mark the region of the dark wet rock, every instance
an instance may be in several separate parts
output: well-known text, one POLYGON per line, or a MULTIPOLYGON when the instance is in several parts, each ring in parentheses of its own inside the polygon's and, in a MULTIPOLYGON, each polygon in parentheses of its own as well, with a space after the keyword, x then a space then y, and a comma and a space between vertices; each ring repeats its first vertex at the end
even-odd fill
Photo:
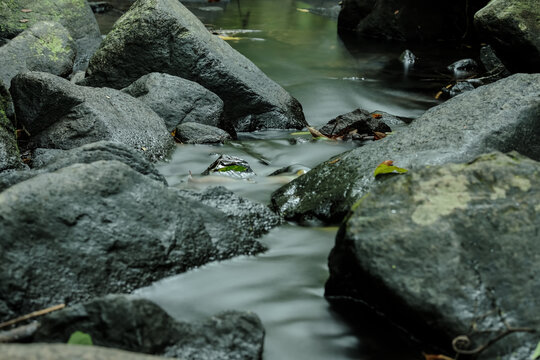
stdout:
POLYGON ((445 87, 441 88, 442 93, 445 95, 445 98, 448 98, 456 96, 465 92, 471 91, 475 89, 474 85, 467 81, 458 81, 456 84, 450 87, 445 87))
POLYGON ((492 46, 511 71, 516 72, 540 72, 540 20, 540 8, 536 2, 524 0, 492 0, 489 4, 477 12, 474 17, 474 23, 484 40, 492 46))
POLYGON ((416 61, 416 56, 410 50, 406 49, 400 54, 399 59, 404 65, 409 66, 413 65, 416 61))
POLYGON ((10 94, 4 86, 0 82, 0 173, 5 170, 12 169, 19 169, 23 167, 20 157, 19 150, 17 145, 15 131, 11 119, 14 113, 12 100, 10 94))
POLYGON ((397 116, 383 111, 377 110, 374 111, 369 114, 383 123, 391 127, 395 127, 394 126, 398 127, 402 126, 406 124, 409 124, 414 120, 411 118, 401 116, 397 116))
POLYGON ((361 109, 357 109, 353 111, 339 116, 331 120, 325 125, 319 129, 322 134, 329 137, 336 136, 342 136, 348 134, 355 129, 358 134, 362 134, 373 135, 375 131, 383 133, 387 132, 391 132, 391 128, 382 121, 365 110, 361 109))
POLYGON ((247 178, 251 177, 255 174, 249 165, 247 161, 235 156, 225 155, 221 155, 201 174, 204 175, 217 174, 222 175, 226 175, 241 178, 247 178))
POLYGON ((282 88, 270 79, 251 62, 218 37, 211 34, 198 19, 176 0, 143 0, 135 3, 125 15, 119 19, 91 60, 84 83, 91 86, 105 86, 120 88, 127 86, 140 77, 151 72, 159 72, 166 73, 194 81, 218 95, 225 103, 225 115, 224 122, 220 127, 226 129, 234 127, 237 131, 248 131, 271 128, 303 128, 306 124, 300 104, 282 88))
POLYGON ((94 13, 99 14, 105 13, 110 11, 114 8, 109 2, 105 1, 88 1, 89 5, 94 13))
POLYGON ((130 85, 122 90, 132 96, 137 98, 146 104, 165 120, 167 128, 171 131, 178 125, 185 122, 194 122, 212 126, 218 126, 223 113, 223 101, 216 95, 195 82, 167 74, 159 73, 151 73, 141 77, 130 85))
POLYGON ((469 77, 478 73, 478 65, 475 60, 471 59, 461 59, 449 65, 447 68, 453 75, 456 79, 461 79, 469 77))
MULTIPOLYGON (((329 259, 330 277, 326 285, 325 297, 339 307, 348 303, 358 310, 366 303, 426 342, 439 345, 452 355, 451 342, 456 336, 468 334, 471 341, 470 349, 480 346, 507 330, 505 322, 512 327, 540 329, 540 291, 537 280, 540 275, 540 244, 537 237, 540 232, 540 163, 515 153, 507 155, 495 153, 481 156, 470 163, 424 167, 382 182, 358 202, 354 211, 341 227, 329 259)), ((513 333, 492 345, 482 354, 481 359, 529 359, 538 341, 536 334, 513 333)))
POLYGON ((74 331, 81 331, 90 335, 94 344, 101 346, 183 359, 260 359, 264 340, 264 330, 258 317, 252 313, 230 311, 216 315, 204 321, 191 323, 175 320, 156 304, 146 299, 114 295, 109 295, 50 314, 40 321, 41 325, 33 337, 36 342, 66 342, 74 331))
POLYGON ((56 21, 63 25, 69 32, 75 43, 76 54, 74 70, 78 70, 85 69, 90 57, 98 47, 101 41, 101 35, 96 21, 91 9, 85 0, 11 0, 0 2, 0 39, 12 39, 25 30, 31 27, 40 21, 56 21), (33 11, 26 13, 22 13, 20 9, 29 9, 33 11), (21 18, 27 19, 29 22, 20 22, 21 18))
POLYGON ((121 350, 105 348, 97 346, 77 346, 62 344, 48 344, 41 343, 37 344, 0 344, 0 360, 71 360, 75 359, 94 360, 165 360, 166 358, 129 352, 121 350))
POLYGON ((53 22, 38 22, 33 26, 20 34, 4 46, 0 47, 0 60, 2 64, 0 68, 0 81, 6 88, 10 87, 11 79, 20 72, 33 71, 39 71, 46 72, 60 76, 66 76, 71 73, 75 56, 75 52, 74 43, 70 36, 68 31, 60 24, 53 22))
POLYGON ((380 163, 386 160, 393 160, 396 166, 412 169, 418 166, 469 161, 480 154, 495 150, 506 152, 514 149, 532 158, 540 160, 540 125, 538 121, 540 114, 540 74, 517 74, 468 92, 466 96, 457 96, 440 105, 430 109, 423 115, 408 126, 381 140, 373 142, 341 155, 339 162, 326 161, 309 172, 277 190, 272 195, 273 207, 287 219, 306 220, 317 218, 326 221, 340 221, 349 210, 351 206, 371 188, 375 181, 372 173, 380 163))
POLYGON ((480 52, 480 59, 488 73, 499 73, 501 77, 505 77, 510 75, 510 73, 502 62, 499 58, 496 53, 490 45, 486 45, 481 47, 480 52))
POLYGON ((439 2, 435 3, 428 0, 415 1, 411 0, 385 0, 381 1, 369 0, 344 0, 342 9, 338 19, 338 26, 341 32, 353 31, 357 32, 363 36, 393 40, 408 41, 460 40, 468 31, 474 13, 488 2, 486 0, 474 0, 470 1, 464 0, 439 2))
POLYGON ((241 224, 242 227, 249 230, 256 237, 261 236, 273 228, 281 224, 281 219, 266 206, 240 197, 231 191, 223 187, 210 187, 201 192, 186 191, 182 192, 184 196, 189 197, 206 205, 224 212, 228 217, 241 224))
POLYGON ((174 147, 173 138, 167 130, 162 119, 142 102, 117 90, 105 88, 91 88, 75 85, 66 80, 50 74, 34 72, 17 75, 13 80, 11 90, 19 123, 32 135, 25 146, 31 149, 40 147, 49 148, 71 149, 86 144, 103 140, 123 143, 143 153, 147 158, 155 160, 165 158, 174 147))
POLYGON ((225 131, 216 127, 193 122, 184 122, 176 127, 176 134, 175 136, 180 142, 188 144, 216 144, 223 143, 227 140, 232 140, 231 136, 225 131))
POLYGON ((334 6, 326 7, 313 7, 308 9, 310 13, 321 16, 327 17, 333 19, 337 19, 341 10, 341 6, 339 5, 332 5, 334 6))
POLYGON ((243 254, 255 254, 265 249, 249 231, 230 219, 228 215, 184 196, 181 192, 136 171, 127 165, 117 161, 97 161, 89 164, 77 164, 49 173, 40 174, 10 187, 0 193, 0 264, 0 321, 59 303, 75 303, 108 293, 129 292, 164 277, 182 272, 209 262, 220 260, 243 254))

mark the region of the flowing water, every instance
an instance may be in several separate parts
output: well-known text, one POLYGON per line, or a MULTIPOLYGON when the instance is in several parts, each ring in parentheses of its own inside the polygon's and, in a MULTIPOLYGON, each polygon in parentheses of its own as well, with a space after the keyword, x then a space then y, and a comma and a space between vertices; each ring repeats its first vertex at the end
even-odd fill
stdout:
MULTIPOLYGON (((438 102, 433 95, 451 79, 445 72, 445 66, 462 57, 455 49, 431 49, 417 46, 409 48, 417 58, 415 64, 404 65, 398 58, 407 47, 401 44, 386 44, 357 40, 344 44, 337 34, 335 20, 306 12, 301 9, 336 6, 337 1, 317 0, 303 2, 294 0, 223 0, 209 4, 204 1, 185 3, 212 30, 231 39, 229 44, 250 59, 271 78, 280 84, 301 102, 308 122, 316 127, 336 116, 360 108, 385 111, 401 116, 416 117, 438 102)), ((409 350, 391 333, 377 328, 369 319, 352 327, 341 316, 334 313, 323 297, 323 288, 328 275, 327 257, 332 247, 337 227, 300 227, 293 224, 287 224, 270 232, 260 240, 269 247, 269 251, 255 257, 241 257, 205 266, 158 282, 135 293, 153 300, 178 319, 189 320, 201 319, 224 310, 233 309, 252 311, 259 315, 266 329, 264 360, 299 359, 409 359, 420 358, 418 353, 409 350)), ((158 166, 171 186, 200 189, 213 185, 225 186, 241 195, 268 204, 271 192, 295 176, 298 169, 308 170, 328 158, 352 148, 355 144, 324 141, 309 141, 310 136, 292 135, 290 131, 267 131, 240 135, 239 139, 222 146, 179 145, 171 160, 158 166), (203 177, 199 175, 220 154, 236 155, 248 161, 257 175, 249 180, 236 180, 223 176, 203 177), (267 177, 275 171, 292 165, 284 175, 267 177)), ((97 16, 103 32, 107 32, 119 11, 97 16)), ((118 0, 117 6, 121 11, 130 0, 118 0)))

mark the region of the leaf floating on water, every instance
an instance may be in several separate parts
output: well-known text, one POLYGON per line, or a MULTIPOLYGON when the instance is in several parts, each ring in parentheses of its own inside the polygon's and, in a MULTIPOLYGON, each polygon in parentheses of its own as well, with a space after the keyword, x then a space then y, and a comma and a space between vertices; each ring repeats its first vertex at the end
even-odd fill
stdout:
POLYGON ((309 135, 312 133, 308 131, 302 131, 300 132, 294 132, 289 135, 293 136, 309 135))
POLYGON ((440 91, 435 95, 435 99, 438 100, 443 93, 444 92, 440 91))
POLYGON ((537 346, 531 358, 531 360, 535 360, 539 358, 540 358, 540 341, 537 345, 537 346))
POLYGON ((375 131, 374 134, 374 140, 379 140, 386 137, 387 136, 386 133, 380 132, 375 131))
POLYGON ((393 161, 391 160, 387 160, 378 165, 374 172, 374 176, 376 177, 383 174, 395 174, 404 173, 408 172, 408 170, 403 168, 398 167, 393 165, 393 161))
POLYGON ((67 343, 67 344, 72 345, 93 345, 93 343, 90 335, 80 331, 74 331, 76 332, 72 333, 67 343))
POLYGON ((238 172, 246 172, 248 169, 246 167, 239 165, 228 165, 230 166, 226 166, 217 170, 219 172, 235 171, 238 172))
POLYGON ((300 12, 308 13, 311 12, 307 9, 299 8, 295 9, 300 12))
POLYGON ((219 35, 217 36, 223 40, 228 41, 235 41, 242 40, 242 38, 240 37, 236 37, 221 35, 219 35))
POLYGON ((426 354, 424 353, 425 360, 454 360, 454 358, 451 358, 447 356, 439 354, 435 355, 436 354, 426 354))

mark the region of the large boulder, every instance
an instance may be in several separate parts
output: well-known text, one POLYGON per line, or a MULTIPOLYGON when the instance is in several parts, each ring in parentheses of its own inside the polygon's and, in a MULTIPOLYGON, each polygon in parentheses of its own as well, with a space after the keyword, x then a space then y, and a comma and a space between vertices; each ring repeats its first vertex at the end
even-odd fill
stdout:
POLYGON ((449 162, 466 162, 483 153, 495 150, 506 152, 514 149, 534 159, 540 159, 540 75, 517 74, 455 97, 440 105, 430 109, 408 126, 385 138, 353 150, 321 164, 309 172, 277 190, 272 196, 272 202, 275 209, 288 219, 307 220, 315 218, 327 221, 340 221, 355 202, 368 191, 375 182, 374 170, 382 161, 393 160, 396 166, 411 169, 431 164, 441 164, 449 162))
POLYGON ((40 320, 40 325, 34 336, 34 341, 43 342, 66 342, 74 331, 81 331, 90 335, 95 345, 182 359, 203 360, 215 359, 226 360, 261 360, 265 332, 260 320, 254 313, 231 311, 218 314, 204 321, 193 323, 175 320, 156 304, 148 300, 114 295, 96 299, 83 304, 79 304, 51 314, 40 320))
POLYGON ((86 0, 11 0, 0 2, 0 42, 11 39, 40 21, 54 21, 58 22, 67 28, 75 42, 76 56, 74 70, 85 69, 88 63, 90 57, 98 47, 101 41, 101 35, 95 18, 86 0))
POLYGON ((124 88, 140 77, 151 72, 161 72, 181 77, 198 83, 216 94, 225 102, 225 118, 221 128, 233 127, 238 131, 249 131, 268 128, 303 128, 306 124, 301 105, 281 87, 270 79, 249 60, 237 52, 224 41, 209 32, 199 20, 177 0, 139 0, 118 21, 90 62, 84 84, 92 86, 104 86, 116 88, 124 88))
POLYGON ((491 0, 489 4, 477 12, 474 17, 475 24, 484 40, 491 44, 497 51, 498 55, 503 59, 505 63, 512 71, 535 72, 540 72, 540 8, 536 2, 525 0, 491 0))
POLYGON ((0 344, 0 360, 71 360, 75 359, 94 360, 166 360, 166 358, 148 355, 139 354, 121 350, 105 348, 98 346, 77 346, 62 344, 0 344))
POLYGON ((15 130, 11 121, 10 118, 13 114, 13 105, 11 97, 7 89, 0 83, 0 173, 5 170, 12 169, 18 169, 23 167, 20 157, 19 151, 16 140, 15 130))
POLYGON ((50 148, 71 149, 86 144, 103 140, 123 143, 139 151, 150 159, 163 159, 174 149, 174 140, 166 128, 163 120, 144 103, 120 91, 107 88, 91 88, 75 85, 64 79, 47 73, 30 72, 17 75, 12 81, 11 91, 19 124, 23 126, 31 134, 26 147, 31 148, 50 148))
POLYGON ((176 126, 175 139, 185 144, 218 144, 223 143, 227 140, 231 140, 232 138, 228 132, 216 127, 193 122, 185 122, 176 126))
POLYGON ((344 0, 342 9, 338 18, 338 27, 341 32, 354 31, 365 37, 381 38, 389 40, 412 41, 459 40, 471 31, 470 26, 472 22, 472 17, 475 12, 487 3, 487 0, 448 0, 435 2, 428 0, 344 0))
MULTIPOLYGON (((505 337, 487 347, 479 359, 530 360, 539 338, 523 330, 540 330, 540 289, 538 285, 540 268, 540 163, 515 153, 508 154, 494 153, 481 156, 470 163, 424 167, 382 182, 359 201, 354 211, 341 227, 329 259, 330 277, 326 285, 325 297, 337 306, 351 305, 353 309, 362 309, 366 303, 425 342, 443 347, 449 356, 455 354, 452 344, 460 351, 472 351, 507 333, 505 337), (465 347, 465 338, 460 335, 466 335, 471 343, 465 347), (524 331, 512 333, 517 327, 524 331)), ((353 314, 349 306, 347 314, 353 314)))
POLYGON ((177 125, 187 122, 194 122, 217 127, 220 123, 223 112, 223 101, 216 95, 195 82, 167 74, 159 73, 151 73, 141 77, 130 85, 122 90, 128 94, 139 99, 146 104, 160 116, 164 119, 167 127, 169 131, 173 131, 177 125))
POLYGON ((53 172, 40 174, 10 187, 0 193, 0 264, 0 321, 59 303, 76 303, 93 297, 110 293, 125 292, 147 285, 156 280, 213 261, 230 258, 242 254, 256 254, 265 248, 255 240, 250 229, 246 228, 226 214, 183 195, 180 190, 171 188, 140 173, 124 163, 114 160, 72 165, 53 172))
POLYGON ((0 60, 2 63, 0 70, 0 81, 6 88, 10 87, 11 79, 20 72, 33 71, 39 71, 46 72, 60 76, 66 76, 71 73, 75 56, 74 44, 67 30, 60 24, 53 22, 38 22, 33 26, 20 34, 8 43, 0 48, 0 60))

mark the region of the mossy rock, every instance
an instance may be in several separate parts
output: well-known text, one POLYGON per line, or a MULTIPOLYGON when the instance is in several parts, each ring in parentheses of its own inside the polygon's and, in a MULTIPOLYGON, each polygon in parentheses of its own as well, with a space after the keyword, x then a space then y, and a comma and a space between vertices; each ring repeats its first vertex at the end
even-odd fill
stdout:
POLYGON ((23 165, 20 159, 19 149, 17 145, 14 127, 11 120, 14 114, 13 110, 13 106, 10 95, 6 88, 0 84, 0 172, 5 170, 22 168, 23 165))

